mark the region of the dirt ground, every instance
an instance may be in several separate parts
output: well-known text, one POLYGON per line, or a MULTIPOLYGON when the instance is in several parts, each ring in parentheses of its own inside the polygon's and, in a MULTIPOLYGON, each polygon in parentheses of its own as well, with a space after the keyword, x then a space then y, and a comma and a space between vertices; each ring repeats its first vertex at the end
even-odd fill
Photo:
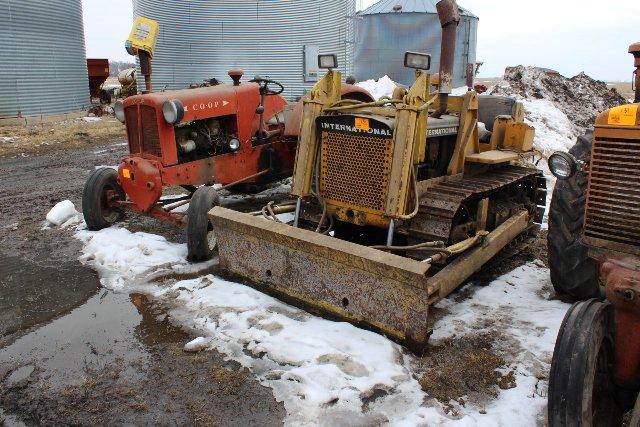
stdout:
MULTIPOLYGON (((193 337, 169 323, 163 310, 139 295, 114 294, 100 288, 97 275, 77 262, 81 244, 66 230, 41 230, 46 212, 58 201, 70 199, 78 206, 86 177, 96 165, 115 165, 127 149, 122 140, 111 136, 88 143, 76 140, 67 145, 41 145, 26 143, 24 147, 36 147, 35 151, 0 157, 0 298, 0 420, 19 420, 29 425, 66 423, 76 425, 114 424, 280 425, 285 415, 283 405, 275 401, 270 390, 261 386, 250 373, 215 352, 193 354, 183 353, 183 345, 193 337)), ((504 359, 493 347, 496 337, 479 337, 475 340, 452 340, 430 350, 417 362, 421 385, 430 396, 444 403, 466 397, 478 402, 489 399, 501 389, 513 387, 513 374, 497 372, 506 365, 504 359)), ((514 255, 495 262, 472 279, 477 282, 487 282, 527 261, 546 260, 546 234, 542 233, 514 255)), ((133 231, 143 231, 161 234, 176 242, 184 242, 183 232, 149 219, 132 216, 126 225, 133 231)), ((446 314, 433 310, 433 321, 446 314)), ((463 288, 456 298, 468 298, 463 288)))
MULTIPOLYGON (((28 425, 102 425, 106 424, 217 425, 280 425, 285 415, 283 405, 275 401, 270 390, 260 385, 249 372, 215 352, 195 354, 183 353, 183 345, 193 338, 168 323, 163 312, 140 296, 117 295, 101 289, 96 273, 82 266, 77 260, 81 246, 68 230, 41 230, 46 213, 58 201, 69 199, 78 205, 86 178, 96 165, 115 165, 127 149, 121 137, 114 144, 110 136, 88 142, 77 139, 66 145, 49 146, 26 142, 18 154, 0 157, 0 423, 24 422, 28 425)), ((146 219, 132 218, 135 229, 163 234, 173 241, 183 242, 182 232, 146 219)))

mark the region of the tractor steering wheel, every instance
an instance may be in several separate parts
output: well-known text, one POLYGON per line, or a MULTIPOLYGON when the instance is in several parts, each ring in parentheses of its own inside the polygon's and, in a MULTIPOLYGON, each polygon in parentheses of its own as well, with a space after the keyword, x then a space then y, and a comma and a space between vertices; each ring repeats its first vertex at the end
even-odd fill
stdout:
POLYGON ((249 82, 258 83, 260 87, 260 93, 266 95, 266 96, 279 95, 283 93, 285 89, 283 85, 276 81, 268 79, 264 79, 257 76, 249 82), (277 86, 276 91, 269 89, 269 85, 273 85, 277 86))

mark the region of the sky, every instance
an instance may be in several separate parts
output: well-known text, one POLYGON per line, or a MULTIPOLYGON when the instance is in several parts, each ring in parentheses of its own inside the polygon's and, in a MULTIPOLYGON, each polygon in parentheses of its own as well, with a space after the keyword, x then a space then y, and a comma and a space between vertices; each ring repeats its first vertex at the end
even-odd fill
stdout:
MULTIPOLYGON (((505 67, 515 65, 533 65, 555 69, 565 76, 573 76, 583 71, 595 78, 608 81, 630 81, 633 68, 632 56, 627 53, 629 45, 640 40, 637 21, 640 16, 640 0, 617 0, 612 2, 585 0, 461 0, 459 4, 479 16, 477 59, 485 63, 480 73, 482 77, 497 77, 502 75, 505 67)), ((83 0, 86 45, 88 57, 106 57, 112 60, 130 60, 124 49, 124 42, 129 32, 133 13, 131 0, 83 0)), ((357 0, 357 5, 366 8, 377 0, 357 0)))

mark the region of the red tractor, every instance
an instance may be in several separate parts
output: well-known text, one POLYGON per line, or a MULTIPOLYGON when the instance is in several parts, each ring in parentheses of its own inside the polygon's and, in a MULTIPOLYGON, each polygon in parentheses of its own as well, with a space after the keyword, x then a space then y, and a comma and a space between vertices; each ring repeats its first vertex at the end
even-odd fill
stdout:
MULTIPOLYGON (((290 104, 280 95, 285 89, 279 82, 257 77, 249 82, 241 83, 243 71, 232 70, 228 73, 234 83, 199 88, 135 95, 115 105, 116 117, 126 125, 130 155, 123 159, 117 171, 109 168, 98 169, 88 178, 83 195, 83 213, 89 230, 99 230, 110 226, 121 219, 126 210, 152 216, 187 228, 189 258, 195 262, 211 258, 215 244, 207 213, 220 200, 212 185, 220 184, 227 188, 250 185, 258 186, 289 176, 293 170, 302 109, 302 102, 290 104), (180 186, 189 192, 180 198, 162 199, 163 189, 168 186, 180 186), (188 213, 176 212, 176 208, 189 204, 188 213)), ((343 97, 367 102, 373 100, 368 91, 348 84, 343 91, 343 97)))
POLYGON ((548 422, 549 426, 621 426, 624 413, 634 408, 629 426, 640 425, 640 273, 640 42, 629 48, 635 59, 635 102, 604 111, 596 119, 594 131, 580 138, 569 153, 555 152, 549 159, 550 170, 558 179, 551 205, 549 227, 549 260, 552 282, 557 292, 582 301, 573 305, 566 315, 559 331, 551 366, 548 399, 548 422))

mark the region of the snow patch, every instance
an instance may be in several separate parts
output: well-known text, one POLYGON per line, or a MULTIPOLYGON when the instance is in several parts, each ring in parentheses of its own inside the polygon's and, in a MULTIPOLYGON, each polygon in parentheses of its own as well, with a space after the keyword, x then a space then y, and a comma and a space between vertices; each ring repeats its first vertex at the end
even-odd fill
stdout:
POLYGON ((399 85, 391 79, 388 75, 386 75, 378 79, 372 79, 357 83, 356 85, 366 90, 377 100, 383 97, 391 97, 396 87, 399 85))
POLYGON ((58 226, 65 228, 78 223, 82 221, 82 216, 75 208, 73 202, 66 200, 58 203, 46 214, 46 222, 48 226, 58 226))
POLYGON ((99 117, 82 117, 82 120, 85 122, 89 123, 93 123, 101 121, 101 118, 99 117))

